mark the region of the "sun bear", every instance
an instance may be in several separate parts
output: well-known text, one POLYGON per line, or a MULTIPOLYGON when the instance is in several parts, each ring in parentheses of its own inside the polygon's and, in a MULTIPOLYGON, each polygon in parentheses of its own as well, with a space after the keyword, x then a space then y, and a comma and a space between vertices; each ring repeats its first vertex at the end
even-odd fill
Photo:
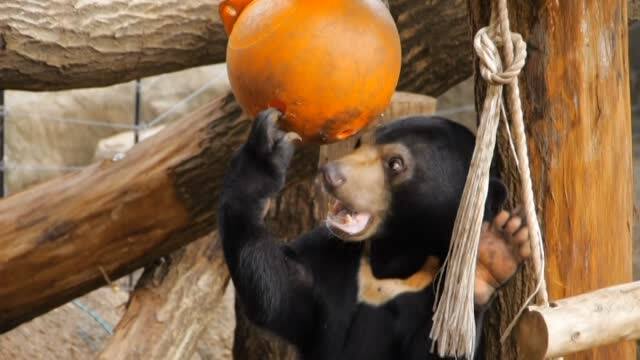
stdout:
MULTIPOLYGON (((286 245, 271 236, 263 221, 269 201, 284 187, 286 173, 295 148, 295 134, 282 132, 276 125, 281 114, 277 110, 269 109, 259 114, 253 124, 248 140, 235 154, 225 177, 219 215, 219 225, 225 257, 241 303, 251 321, 294 344, 303 359, 319 360, 356 359, 438 359, 431 351, 430 333, 435 298, 434 279, 448 251, 452 230, 474 147, 474 135, 464 127, 446 119, 435 117, 410 117, 379 128, 371 144, 363 144, 351 153, 322 167, 318 176, 328 194, 335 200, 324 224, 286 245)), ((480 328, 483 315, 496 290, 506 283, 530 254, 528 230, 521 216, 501 210, 507 190, 499 178, 491 177, 477 262, 475 293, 476 326, 480 328)))

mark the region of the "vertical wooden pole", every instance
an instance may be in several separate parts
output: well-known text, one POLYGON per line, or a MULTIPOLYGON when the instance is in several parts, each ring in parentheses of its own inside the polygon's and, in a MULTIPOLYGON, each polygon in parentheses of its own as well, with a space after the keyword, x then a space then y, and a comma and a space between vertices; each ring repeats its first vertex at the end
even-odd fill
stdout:
MULTIPOLYGON (((521 87, 535 192, 547 250, 547 281, 551 299, 559 299, 631 280, 631 257, 633 194, 628 48, 627 5, 626 0, 595 0, 573 1, 539 0, 525 1, 511 0, 509 4, 513 31, 521 33, 528 43, 528 61, 521 77, 521 87)), ((500 345, 498 338, 531 287, 522 276, 501 294, 487 327, 487 358, 516 359, 516 352, 513 343, 500 345)), ((571 357, 575 359, 635 359, 634 343, 623 343, 588 351, 571 357)), ((474 33, 487 23, 491 0, 468 0, 474 33)), ((510 189, 518 185, 508 146, 502 140, 498 151, 502 160, 504 176, 510 189)), ((477 78, 478 100, 483 97, 483 80, 477 78)))

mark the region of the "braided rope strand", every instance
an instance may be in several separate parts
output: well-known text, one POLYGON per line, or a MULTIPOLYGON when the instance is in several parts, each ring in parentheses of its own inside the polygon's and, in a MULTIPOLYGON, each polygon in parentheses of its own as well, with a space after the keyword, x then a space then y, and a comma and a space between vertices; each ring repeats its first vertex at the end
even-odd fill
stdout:
MULTIPOLYGON (((507 4, 506 0, 493 0, 490 25, 479 30, 474 39, 474 47, 480 62, 480 74, 488 84, 474 151, 468 175, 455 222, 448 256, 443 265, 445 279, 440 297, 440 277, 437 284, 437 301, 434 305, 433 326, 429 335, 433 342, 431 352, 437 347, 438 356, 448 356, 473 358, 475 348, 474 287, 476 262, 484 207, 488 190, 489 170, 496 140, 497 128, 504 113, 503 96, 503 87, 506 87, 509 109, 512 116, 513 138, 509 131, 509 141, 514 144, 521 181, 522 194, 527 220, 529 224, 534 268, 538 278, 536 290, 527 301, 525 307, 537 293, 542 304, 548 303, 544 273, 544 254, 541 233, 535 207, 524 126, 522 107, 520 100, 518 76, 524 66, 526 57, 526 44, 519 34, 510 32, 507 4), (502 47, 504 63, 498 50, 498 44, 502 47)), ((507 329, 503 339, 508 335, 522 311, 523 307, 507 329)))
POLYGON ((498 49, 489 36, 490 29, 487 27, 478 32, 474 40, 474 47, 480 60, 480 73, 489 84, 476 139, 476 143, 456 220, 455 222, 448 256, 443 266, 446 270, 442 295, 436 304, 430 336, 437 344, 438 356, 472 357, 475 349, 474 285, 477 253, 489 179, 489 172, 495 146, 497 130, 499 123, 503 84, 509 77, 518 73, 517 69, 509 69, 503 71, 498 49))
MULTIPOLYGON (((501 337, 501 342, 505 341, 510 334, 517 321, 530 302, 537 296, 537 303, 548 307, 549 301, 544 271, 545 263, 544 246, 535 204, 535 197, 533 191, 524 123, 524 118, 521 103, 518 78, 514 77, 512 81, 508 84, 506 89, 513 130, 514 140, 509 133, 509 140, 515 142, 517 160, 520 165, 518 169, 520 173, 521 189, 521 196, 527 221, 528 222, 532 255, 531 259, 537 280, 535 289, 522 306, 501 337)), ((526 54, 526 44, 519 34, 511 33, 509 29, 509 20, 507 0, 497 0, 499 18, 502 36, 505 41, 503 52, 506 62, 513 58, 513 47, 507 46, 512 43, 509 40, 513 35, 518 52, 526 54)))

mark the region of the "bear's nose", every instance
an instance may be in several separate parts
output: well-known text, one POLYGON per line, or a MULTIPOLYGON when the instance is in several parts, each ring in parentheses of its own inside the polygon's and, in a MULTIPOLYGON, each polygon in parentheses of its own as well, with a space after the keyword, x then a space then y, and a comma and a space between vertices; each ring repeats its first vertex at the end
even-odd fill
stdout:
POLYGON ((321 170, 325 184, 332 188, 336 188, 342 185, 346 182, 346 178, 341 172, 338 165, 334 163, 328 163, 322 167, 321 170))

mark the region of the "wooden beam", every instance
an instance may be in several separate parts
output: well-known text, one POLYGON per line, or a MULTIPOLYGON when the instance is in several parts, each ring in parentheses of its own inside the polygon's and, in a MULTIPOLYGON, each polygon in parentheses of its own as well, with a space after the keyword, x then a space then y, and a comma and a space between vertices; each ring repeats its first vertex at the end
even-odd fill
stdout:
MULTIPOLYGON (((101 162, 78 172, 52 180, 0 201, 0 332, 6 331, 34 317, 104 284, 107 277, 114 279, 211 232, 215 228, 218 197, 223 174, 234 150, 245 139, 250 123, 231 96, 227 95, 204 106, 185 118, 169 126, 160 133, 138 145, 121 160, 101 162)), ((300 150, 294 160, 291 183, 315 174, 316 162, 305 160, 317 158, 317 146, 300 150)))
MULTIPOLYGON (((0 88, 28 90, 54 90, 111 85, 140 78, 202 65, 224 62, 227 38, 217 12, 219 0, 134 0, 118 0, 79 2, 75 0, 28 1, 24 0, 2 0, 0 4, 0 88)), ((463 0, 391 0, 389 6, 398 24, 403 45, 403 69, 400 90, 437 95, 471 75, 471 47, 468 43, 467 11, 463 0)))
POLYGON ((593 292, 553 302, 549 307, 532 306, 523 315, 514 332, 519 353, 519 359, 526 360, 540 360, 548 358, 555 358, 601 346, 619 342, 640 339, 640 281, 598 290, 593 292))
MULTIPOLYGON (((512 30, 521 33, 528 43, 528 59, 520 79, 520 86, 528 137, 534 188, 547 251, 547 281, 551 299, 561 299, 632 280, 632 256, 633 191, 629 78, 627 0, 556 1, 552 0, 519 1, 509 0, 512 30)), ((517 353, 514 342, 500 343, 499 337, 533 287, 525 272, 501 292, 486 327, 486 358, 515 359, 517 353)), ((571 359, 635 359, 635 345, 628 342, 591 350, 571 357, 571 359)), ((516 188, 518 181, 509 146, 502 135, 498 151, 502 162, 503 176, 512 194, 519 194, 516 188)), ((474 32, 487 23, 491 0, 469 0, 474 32)), ((482 98, 483 80, 477 78, 478 100, 482 98)))

